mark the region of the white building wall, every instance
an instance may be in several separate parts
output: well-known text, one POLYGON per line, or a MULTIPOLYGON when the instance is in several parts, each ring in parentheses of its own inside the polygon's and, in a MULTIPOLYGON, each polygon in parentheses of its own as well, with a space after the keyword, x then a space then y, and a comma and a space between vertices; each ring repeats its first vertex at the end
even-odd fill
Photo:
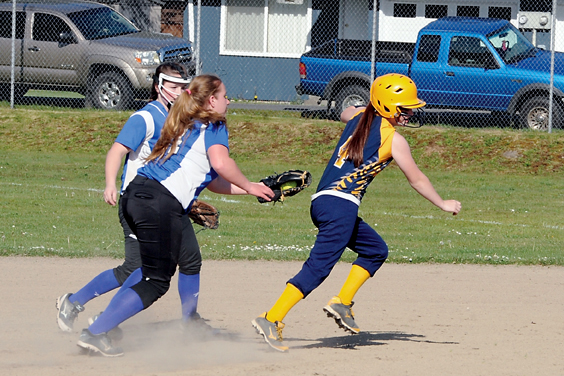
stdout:
MULTIPOLYGON (((418 30, 436 19, 425 18, 425 5, 430 3, 427 1, 416 0, 408 1, 382 0, 380 3, 380 9, 378 13, 378 39, 384 41, 391 41, 412 42, 416 41, 418 30), (416 18, 398 18, 394 17, 394 3, 408 3, 417 5, 416 18)), ((480 17, 488 17, 488 9, 490 6, 507 7, 511 7, 512 18, 511 22, 518 28, 517 17, 519 10, 519 0, 498 1, 474 0, 459 0, 455 2, 449 1, 433 1, 432 4, 437 5, 448 5, 448 16, 456 16, 457 8, 458 5, 475 5, 480 7, 480 17)), ((556 38, 555 42, 556 50, 560 51, 564 51, 564 0, 558 0, 556 16, 556 38)))
MULTIPOLYGON (((417 4, 416 18, 398 18, 394 17, 394 4, 399 2, 395 1, 384 0, 380 2, 380 9, 378 13, 378 30, 379 40, 384 41, 415 42, 416 40, 418 31, 429 23, 436 19, 428 19, 424 18, 424 6, 425 2, 421 1, 405 1, 400 3, 406 3, 417 4)), ((449 5, 449 13, 451 7, 449 5)))
POLYGON ((559 1, 557 4, 555 30, 554 30, 556 38, 555 39, 555 51, 564 51, 564 1, 559 1))
MULTIPOLYGON (((378 16, 379 27, 378 28, 379 39, 383 41, 391 41, 412 42, 416 41, 418 31, 425 26, 436 19, 434 18, 425 18, 425 5, 431 3, 428 1, 415 0, 411 1, 382 0, 380 3, 380 8, 378 16), (416 18, 398 18, 394 17, 394 3, 405 3, 417 5, 416 18)), ((510 7, 512 15, 512 23, 517 26, 516 19, 519 7, 519 0, 498 1, 476 0, 459 0, 455 2, 451 1, 432 1, 433 5, 448 5, 448 16, 457 16, 457 6, 462 5, 479 6, 479 17, 488 17, 488 10, 490 6, 505 7, 510 7)))

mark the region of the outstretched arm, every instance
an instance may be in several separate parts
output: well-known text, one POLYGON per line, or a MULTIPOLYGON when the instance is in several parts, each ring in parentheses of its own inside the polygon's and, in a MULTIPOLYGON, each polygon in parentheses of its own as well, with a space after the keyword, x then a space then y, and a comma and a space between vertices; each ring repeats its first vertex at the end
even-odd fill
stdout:
POLYGON ((115 142, 110 149, 107 154, 105 166, 105 178, 106 186, 103 195, 105 202, 115 207, 117 200, 117 194, 116 181, 118 172, 121 166, 122 161, 125 155, 131 150, 120 143, 115 142))
POLYGON ((361 107, 349 106, 341 113, 340 120, 345 123, 346 123, 356 114, 360 111, 364 110, 365 108, 366 107, 361 107))
POLYGON ((213 181, 207 186, 212 192, 224 194, 250 194, 257 197, 260 197, 268 201, 274 196, 272 190, 261 183, 254 183, 249 181, 240 170, 234 160, 230 158, 228 149, 223 145, 215 144, 208 149, 208 156, 211 165, 220 176, 213 181))
MULTIPOLYGON (((229 182, 220 176, 219 176, 211 182, 207 187, 207 189, 215 193, 221 194, 240 195, 244 195, 248 194, 248 192, 229 182)), ((252 183, 250 184, 254 184, 265 185, 262 183, 252 183)))
POLYGON ((404 137, 395 132, 392 142, 392 155, 401 171, 403 172, 411 186, 420 194, 432 203, 444 211, 453 213, 455 216, 461 209, 461 202, 454 200, 443 200, 436 191, 428 178, 419 169, 414 161, 408 144, 404 137))

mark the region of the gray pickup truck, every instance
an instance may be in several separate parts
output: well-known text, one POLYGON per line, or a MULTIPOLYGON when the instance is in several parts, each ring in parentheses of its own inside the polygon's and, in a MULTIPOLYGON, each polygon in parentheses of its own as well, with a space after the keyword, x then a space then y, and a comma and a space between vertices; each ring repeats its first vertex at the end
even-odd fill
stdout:
MULTIPOLYGON (((16 7, 15 64, 16 96, 22 96, 30 89, 37 89, 78 92, 85 95, 85 106, 105 109, 120 110, 128 108, 136 98, 147 99, 155 68, 163 61, 175 61, 186 66, 191 76, 195 73, 191 43, 184 39, 165 34, 141 31, 122 15, 106 5, 87 1, 56 2, 18 2, 16 7)), ((0 89, 5 93, 11 81, 12 39, 12 2, 2 2, 0 8, 0 89)))

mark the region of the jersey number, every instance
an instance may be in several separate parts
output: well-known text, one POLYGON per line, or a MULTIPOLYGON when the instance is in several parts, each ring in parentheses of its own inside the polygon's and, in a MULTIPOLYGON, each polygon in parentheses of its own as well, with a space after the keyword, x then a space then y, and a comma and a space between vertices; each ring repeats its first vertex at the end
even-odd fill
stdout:
POLYGON ((337 157, 335 161, 334 166, 340 169, 343 165, 348 156, 347 150, 346 150, 349 143, 352 137, 351 135, 347 140, 339 149, 339 151, 337 157))

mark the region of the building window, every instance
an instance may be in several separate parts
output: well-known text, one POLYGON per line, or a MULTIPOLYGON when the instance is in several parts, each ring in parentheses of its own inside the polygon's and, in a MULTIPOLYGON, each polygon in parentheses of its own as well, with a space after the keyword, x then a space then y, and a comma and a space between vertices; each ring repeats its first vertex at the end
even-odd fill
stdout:
POLYGON ((439 18, 446 17, 448 13, 448 6, 446 5, 432 5, 429 4, 425 5, 425 18, 437 19, 439 18))
POLYGON ((221 37, 220 54, 227 55, 277 57, 284 57, 295 58, 301 56, 308 46, 308 35, 311 28, 311 13, 308 0, 300 4, 286 4, 280 3, 275 0, 222 0, 221 25, 221 37))
POLYGON ((493 6, 488 8, 488 17, 491 18, 496 18, 511 21, 511 17, 512 13, 510 7, 493 7, 493 6))
MULTIPOLYGON (((519 11, 524 12, 552 12, 552 6, 553 0, 541 0, 539 1, 527 1, 519 2, 519 11)), ((560 3, 560 1, 557 2, 560 3)))
POLYGON ((479 6, 457 6, 457 16, 470 17, 479 17, 479 6))
POLYGON ((416 17, 416 13, 417 5, 415 4, 399 3, 395 3, 394 6, 394 17, 399 18, 414 18, 416 17))

